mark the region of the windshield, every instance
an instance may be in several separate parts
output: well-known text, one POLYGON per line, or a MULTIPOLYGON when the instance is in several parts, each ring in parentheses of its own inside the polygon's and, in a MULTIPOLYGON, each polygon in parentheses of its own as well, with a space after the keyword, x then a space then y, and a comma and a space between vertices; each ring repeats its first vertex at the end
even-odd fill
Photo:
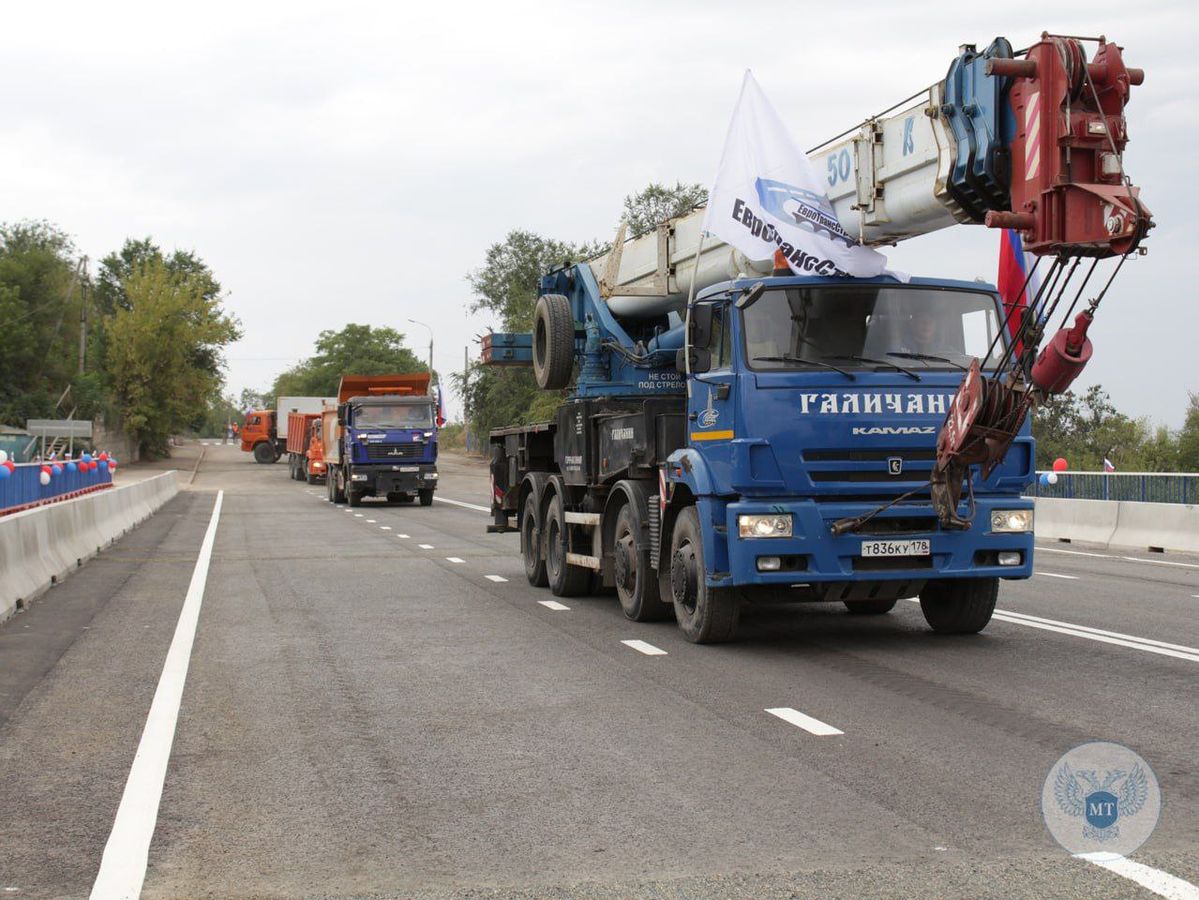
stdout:
POLYGON ((359 429, 368 428, 432 428, 431 405, 427 404, 416 405, 366 405, 357 407, 354 416, 354 426, 359 429))
MULTIPOLYGON (((771 289, 742 311, 745 349, 751 368, 765 370, 799 367, 804 362, 832 361, 840 368, 870 368, 880 363, 915 368, 965 368, 976 356, 987 366, 986 355, 1001 324, 995 296, 977 291, 895 286, 858 285, 771 289)), ((998 345, 989 361, 994 363, 1003 348, 998 345)))

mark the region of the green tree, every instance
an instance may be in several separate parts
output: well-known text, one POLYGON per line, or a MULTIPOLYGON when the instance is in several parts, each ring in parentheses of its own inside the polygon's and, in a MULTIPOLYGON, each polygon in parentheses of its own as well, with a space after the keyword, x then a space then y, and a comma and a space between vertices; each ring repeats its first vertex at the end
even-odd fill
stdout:
POLYGON ((120 282, 123 301, 104 323, 108 337, 105 358, 106 369, 125 430, 138 441, 144 454, 166 454, 169 435, 202 424, 204 412, 220 389, 221 377, 216 362, 223 347, 241 336, 237 321, 223 312, 219 296, 210 295, 208 280, 193 273, 172 272, 164 259, 153 258, 141 263, 120 282))
POLYGON ((628 226, 629 235, 636 236, 652 230, 663 221, 683 215, 707 202, 708 190, 700 184, 685 184, 678 180, 673 188, 652 182, 643 191, 625 196, 623 220, 628 226))
POLYGON ((1194 472, 1199 471, 1199 394, 1193 392, 1189 394, 1188 406, 1183 426, 1178 437, 1178 446, 1177 463, 1181 471, 1194 472))
POLYGON ((316 340, 314 355, 276 377, 271 394, 275 396, 331 396, 336 394, 342 374, 373 375, 427 371, 427 367, 404 344, 404 334, 387 327, 375 327, 350 323, 339 331, 323 330, 316 340))
POLYGON ((79 277, 71 239, 57 227, 45 221, 28 221, 0 226, 0 421, 23 426, 25 418, 51 416, 58 397, 72 383, 78 364, 78 330, 84 285, 79 277))

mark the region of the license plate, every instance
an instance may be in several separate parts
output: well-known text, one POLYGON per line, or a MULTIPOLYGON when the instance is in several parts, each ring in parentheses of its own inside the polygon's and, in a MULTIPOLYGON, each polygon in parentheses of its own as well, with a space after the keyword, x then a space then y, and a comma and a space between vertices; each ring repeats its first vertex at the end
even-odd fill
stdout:
POLYGON ((861 557, 890 557, 927 556, 931 555, 931 543, 929 539, 912 539, 910 540, 891 540, 863 541, 861 547, 861 557))
POLYGON ((396 468, 401 472, 419 472, 419 466, 401 466, 396 468))

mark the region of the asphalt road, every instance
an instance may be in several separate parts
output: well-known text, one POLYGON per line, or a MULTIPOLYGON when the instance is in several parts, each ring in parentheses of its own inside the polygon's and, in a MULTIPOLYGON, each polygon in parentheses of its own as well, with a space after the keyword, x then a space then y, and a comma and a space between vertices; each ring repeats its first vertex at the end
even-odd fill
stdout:
POLYGON ((525 583, 515 535, 486 535, 486 475, 482 464, 443 456, 440 500, 431 508, 369 504, 356 511, 326 503, 324 489, 289 481, 285 464, 260 467, 232 447, 208 447, 193 484, 140 527, 0 630, 0 895, 15 897, 87 896, 119 814, 143 818, 153 830, 142 892, 147 897, 237 896, 1074 897, 1156 896, 1127 878, 1065 854, 1046 832, 1039 806, 1043 778, 1063 752, 1090 739, 1126 743, 1150 762, 1162 786, 1163 810, 1158 830, 1133 860, 1199 885, 1199 776, 1196 772, 1199 558, 1042 546, 1032 581, 1004 584, 999 615, 981 636, 934 637, 913 602, 884 617, 850 617, 840 606, 775 603, 747 607, 737 644, 690 646, 671 624, 628 623, 613 596, 554 599, 525 583), (219 491, 224 491, 199 615, 159 805, 121 804, 164 669, 219 491), (820 735, 765 712, 786 706, 840 733, 820 735))

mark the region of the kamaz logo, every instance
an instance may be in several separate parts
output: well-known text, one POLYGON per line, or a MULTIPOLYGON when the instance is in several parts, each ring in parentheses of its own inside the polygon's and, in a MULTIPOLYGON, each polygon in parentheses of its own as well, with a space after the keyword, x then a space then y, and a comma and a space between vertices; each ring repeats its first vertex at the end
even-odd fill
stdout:
POLYGON ((855 427, 850 430, 853 435, 933 435, 937 432, 937 426, 870 426, 868 427, 855 427))

